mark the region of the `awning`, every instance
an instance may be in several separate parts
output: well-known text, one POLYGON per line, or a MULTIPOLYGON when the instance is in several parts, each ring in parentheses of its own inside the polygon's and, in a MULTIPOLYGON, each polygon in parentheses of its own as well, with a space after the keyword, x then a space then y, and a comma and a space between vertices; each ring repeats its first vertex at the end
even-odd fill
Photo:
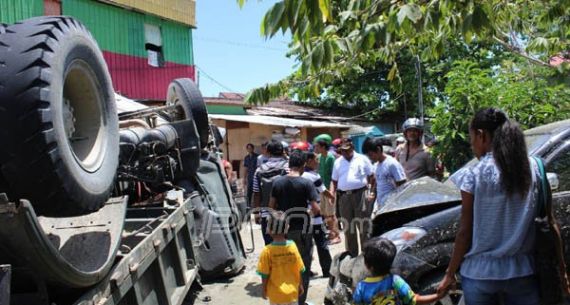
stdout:
POLYGON ((348 125, 336 123, 317 121, 302 120, 269 116, 259 115, 229 115, 211 114, 208 116, 212 119, 220 119, 228 121, 242 122, 255 124, 270 125, 275 126, 294 127, 301 128, 305 127, 314 128, 345 128, 347 129, 352 127, 352 125, 348 125))
POLYGON ((385 135, 382 131, 375 126, 369 126, 365 127, 361 126, 353 126, 353 127, 345 132, 346 135, 351 137, 362 136, 372 136, 377 137, 385 135))

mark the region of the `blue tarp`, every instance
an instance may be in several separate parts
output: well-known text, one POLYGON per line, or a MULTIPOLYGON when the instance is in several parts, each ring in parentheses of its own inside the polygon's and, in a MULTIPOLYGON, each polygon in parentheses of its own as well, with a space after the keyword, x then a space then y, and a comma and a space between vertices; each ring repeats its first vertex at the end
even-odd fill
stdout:
POLYGON ((367 137, 379 137, 384 135, 384 134, 378 127, 374 126, 370 126, 368 127, 363 127, 360 129, 356 130, 356 132, 351 134, 348 134, 348 137, 351 138, 354 145, 355 149, 358 153, 362 153, 362 145, 364 141, 367 137))

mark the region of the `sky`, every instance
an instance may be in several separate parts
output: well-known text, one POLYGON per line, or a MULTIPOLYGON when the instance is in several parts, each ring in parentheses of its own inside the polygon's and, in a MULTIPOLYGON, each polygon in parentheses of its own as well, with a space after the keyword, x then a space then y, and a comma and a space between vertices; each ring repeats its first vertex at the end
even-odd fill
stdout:
POLYGON ((217 97, 220 92, 233 92, 246 93, 251 89, 261 86, 267 83, 275 82, 289 75, 293 70, 294 60, 286 57, 287 45, 290 36, 285 37, 279 34, 270 39, 266 39, 260 35, 260 24, 265 13, 276 1, 270 1, 248 0, 244 7, 240 9, 236 0, 196 0, 196 16, 197 28, 193 32, 194 61, 199 75, 199 86, 203 96, 208 97, 217 97))

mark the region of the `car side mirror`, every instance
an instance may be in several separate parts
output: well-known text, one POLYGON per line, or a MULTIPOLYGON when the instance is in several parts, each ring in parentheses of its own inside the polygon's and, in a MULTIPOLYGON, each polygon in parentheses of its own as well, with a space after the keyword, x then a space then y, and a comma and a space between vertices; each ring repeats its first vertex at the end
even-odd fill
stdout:
POLYGON ((550 185, 551 191, 556 191, 559 187, 559 179, 557 174, 552 172, 547 172, 549 173, 546 173, 547 178, 550 185))

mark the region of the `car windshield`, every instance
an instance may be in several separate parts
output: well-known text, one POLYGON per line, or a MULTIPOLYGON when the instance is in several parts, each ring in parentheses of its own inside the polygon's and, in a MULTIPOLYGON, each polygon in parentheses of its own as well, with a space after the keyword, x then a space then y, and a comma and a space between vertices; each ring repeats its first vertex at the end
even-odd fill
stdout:
MULTIPOLYGON (((533 153, 550 139, 554 133, 559 132, 560 128, 563 127, 568 128, 568 125, 570 125, 570 120, 566 120, 558 122, 549 124, 534 128, 525 131, 525 140, 527 145, 527 149, 528 153, 532 155, 533 153)), ((457 171, 458 172, 465 168, 468 168, 476 164, 478 160, 475 158, 466 163, 462 168, 457 171)))

